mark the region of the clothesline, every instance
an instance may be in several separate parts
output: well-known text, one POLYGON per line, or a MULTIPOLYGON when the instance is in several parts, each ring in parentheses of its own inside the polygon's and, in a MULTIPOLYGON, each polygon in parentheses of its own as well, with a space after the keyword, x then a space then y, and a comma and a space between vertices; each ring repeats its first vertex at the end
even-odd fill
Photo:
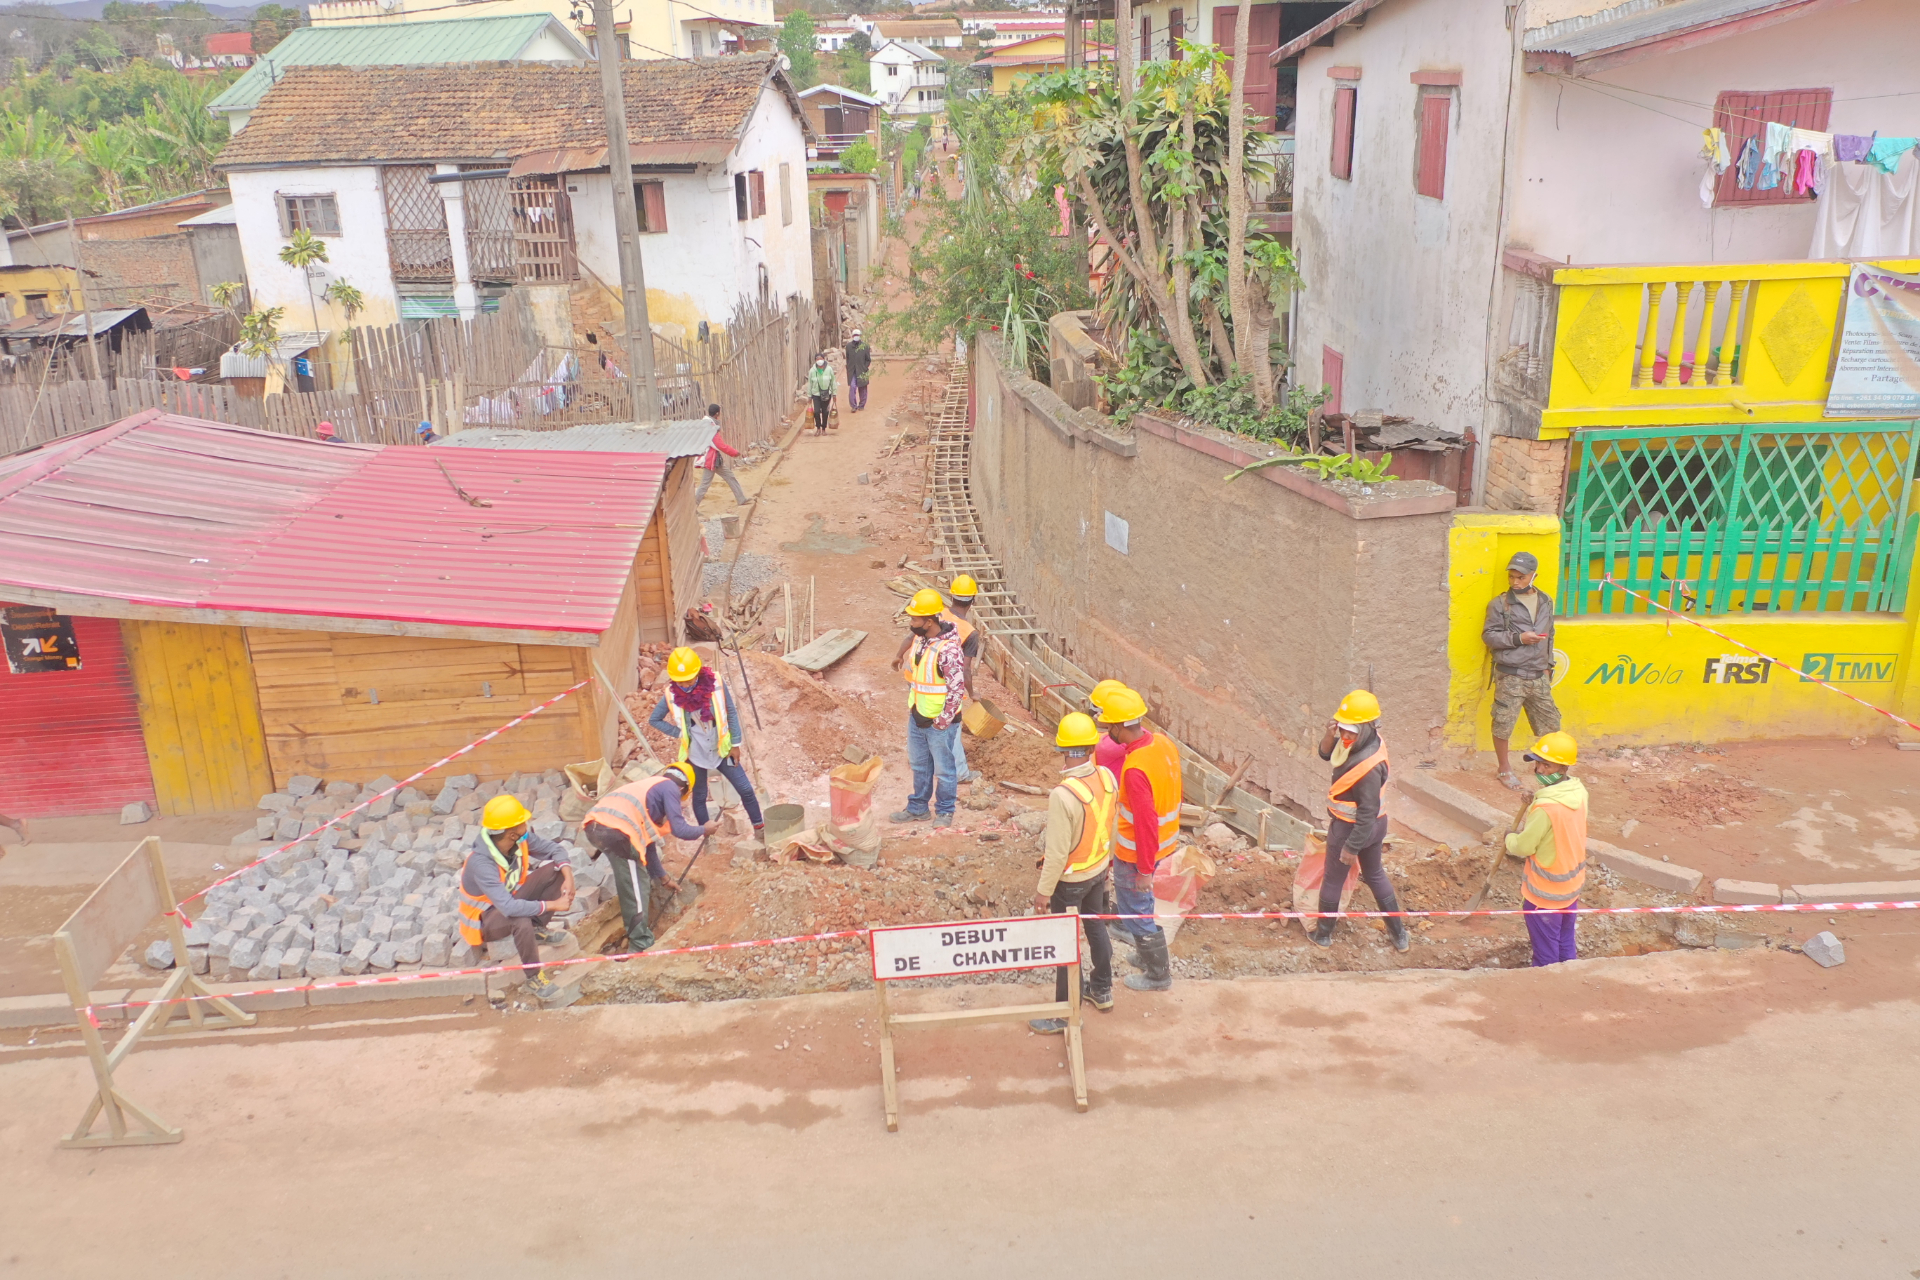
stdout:
POLYGON ((1701 185, 1702 200, 1711 205, 1714 181, 1731 166, 1736 170, 1736 185, 1743 190, 1785 190, 1795 195, 1822 194, 1827 187, 1831 165, 1838 163, 1868 164, 1883 174, 1893 175, 1905 155, 1920 143, 1920 138, 1830 133, 1800 129, 1776 122, 1765 122, 1763 133, 1739 139, 1737 159, 1731 152, 1727 132, 1716 126, 1703 130, 1700 154, 1711 166, 1701 185))

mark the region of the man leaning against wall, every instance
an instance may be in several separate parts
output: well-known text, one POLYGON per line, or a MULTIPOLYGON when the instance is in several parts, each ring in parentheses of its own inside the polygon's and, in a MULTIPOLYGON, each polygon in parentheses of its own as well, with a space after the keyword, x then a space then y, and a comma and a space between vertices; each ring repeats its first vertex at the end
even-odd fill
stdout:
POLYGON ((1499 779, 1515 791, 1529 789, 1510 768, 1509 745, 1521 710, 1525 709, 1532 735, 1539 736, 1559 731, 1562 717, 1552 694, 1554 603, 1552 597, 1536 585, 1538 558, 1525 551, 1514 554, 1508 566, 1509 589, 1495 597, 1487 607, 1482 639, 1492 654, 1494 689, 1491 728, 1499 779))

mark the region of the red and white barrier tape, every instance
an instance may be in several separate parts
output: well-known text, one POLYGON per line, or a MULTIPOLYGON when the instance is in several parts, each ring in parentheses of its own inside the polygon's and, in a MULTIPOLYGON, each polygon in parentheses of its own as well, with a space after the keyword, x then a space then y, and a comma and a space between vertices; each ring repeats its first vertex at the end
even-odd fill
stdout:
MULTIPOLYGON (((630 960, 720 952, 862 937, 870 932, 864 928, 773 938, 691 945, 650 951, 575 957, 529 966, 519 963, 350 978, 337 981, 299 983, 206 995, 181 996, 165 1001, 125 1001, 85 1006, 88 1017, 96 1022, 95 1010, 135 1009, 157 1004, 180 1004, 217 999, 230 999, 380 985, 397 985, 451 977, 487 975, 523 971, 531 967, 551 969, 630 960)), ((1561 913, 1588 916, 1664 914, 1728 914, 1774 912, 1814 913, 1920 909, 1920 900, 1841 903, 1720 904, 1614 907, 1584 907, 1561 913)), ((1180 920, 1276 920, 1493 917, 1531 914, 1519 908, 1484 908, 1473 910, 1346 911, 1334 912, 1295 911, 1180 913, 1180 920)), ((1165 919, 1162 915, 1088 913, 1082 919, 1108 921, 1165 919)))
POLYGON ((1827 681, 1810 675, 1786 662, 1763 652, 1714 628, 1675 610, 1658 600, 1621 583, 1608 574, 1603 579, 1604 583, 1644 601, 1672 617, 1688 623, 1716 637, 1799 677, 1804 681, 1817 684, 1905 727, 1920 732, 1920 725, 1858 696, 1827 681))
POLYGON ((392 795, 427 775, 476 749, 480 746, 558 703, 587 685, 591 680, 583 680, 400 781, 325 822, 314 830, 281 845, 251 862, 232 871, 176 904, 172 914, 188 919, 180 913, 186 905, 222 884, 230 881, 300 843, 313 839, 321 832, 336 826, 384 797, 392 795))

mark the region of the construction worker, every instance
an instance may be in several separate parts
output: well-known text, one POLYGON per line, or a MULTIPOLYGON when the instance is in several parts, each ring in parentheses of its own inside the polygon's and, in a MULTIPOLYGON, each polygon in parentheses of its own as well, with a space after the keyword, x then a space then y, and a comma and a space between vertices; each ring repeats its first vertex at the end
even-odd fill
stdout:
POLYGON ((1509 589, 1490 600, 1484 618, 1482 638, 1492 657, 1494 694, 1490 724, 1499 778, 1510 790, 1525 791, 1527 785, 1513 772, 1509 761, 1510 741, 1523 707, 1532 733, 1539 736, 1560 730, 1561 716, 1552 692, 1554 655, 1554 602, 1552 596, 1537 587, 1538 560, 1532 553, 1521 551, 1511 556, 1508 568, 1509 589))
MULTIPOLYGON (((1318 754, 1334 766, 1328 798, 1328 832, 1318 908, 1321 913, 1337 913, 1349 868, 1358 859, 1361 875, 1381 912, 1400 912, 1397 896, 1384 870, 1383 847, 1389 824, 1380 799, 1389 775, 1389 752, 1376 727, 1382 710, 1376 697, 1367 690, 1353 690, 1341 701, 1321 740, 1318 754)), ((1393 915, 1385 921, 1394 950, 1406 953, 1411 944, 1405 916, 1393 915)), ((1330 947, 1338 921, 1323 915, 1309 936, 1318 946, 1330 947)))
POLYGON ((947 605, 939 592, 930 588, 918 591, 905 608, 913 639, 894 664, 910 681, 908 744, 914 787, 905 809, 890 816, 897 823, 926 820, 930 798, 941 827, 951 826, 957 801, 958 776, 955 745, 960 733, 960 717, 967 690, 965 661, 956 626, 942 618, 947 605))
POLYGON ((1522 906, 1532 948, 1532 965, 1539 967, 1576 959, 1576 914, 1585 877, 1589 793, 1582 782, 1570 774, 1577 761, 1577 744, 1570 735, 1558 731, 1541 736, 1525 757, 1542 786, 1534 795, 1520 831, 1505 837, 1506 853, 1523 859, 1522 906))
POLYGON ((759 801, 741 759, 744 735, 730 691, 692 648, 680 647, 671 652, 666 666, 670 684, 649 718, 649 725, 666 736, 678 738, 678 760, 692 765, 694 773, 690 799, 696 822, 707 823, 709 771, 717 769, 739 795, 751 823, 755 841, 763 835, 764 825, 759 801))
POLYGON ((578 983, 563 989, 540 964, 539 945, 564 946, 571 935, 549 927, 554 915, 569 910, 574 898, 573 872, 564 849, 557 842, 529 832, 530 813, 514 795, 504 794, 493 796, 482 809, 481 830, 464 864, 460 879, 459 929, 462 939, 473 948, 511 936, 527 979, 528 994, 549 1007, 563 1007, 580 998, 578 983))
POLYGON ((660 857, 668 834, 683 840, 700 840, 718 827, 718 819, 695 825, 686 822, 681 802, 694 786, 694 767, 683 762, 670 765, 661 773, 610 791, 587 813, 582 822, 582 833, 595 850, 592 858, 607 854, 627 934, 624 946, 617 939, 609 945, 615 951, 643 952, 656 940, 647 918, 650 882, 663 883, 669 877, 660 857), (643 851, 646 875, 640 875, 643 851))
POLYGON ((1147 705, 1138 693, 1124 686, 1107 695, 1098 719, 1112 745, 1095 754, 1116 761, 1119 788, 1113 870, 1117 914, 1129 918, 1115 922, 1123 939, 1132 941, 1141 973, 1127 975, 1125 985, 1139 991, 1163 991, 1171 987, 1170 959, 1165 934, 1156 921, 1152 885, 1158 860, 1171 853, 1178 840, 1182 785, 1180 753, 1171 740, 1144 727, 1147 705))
MULTIPOLYGON (((971 575, 962 573, 952 579, 948 591, 950 606, 941 615, 942 620, 953 624, 959 637, 965 662, 966 687, 970 692, 975 688, 972 675, 982 641, 982 635, 969 616, 979 589, 977 582, 971 575)), ((980 777, 972 772, 966 758, 964 732, 956 737, 956 775, 959 783, 971 783, 980 777)))
POLYGON ((1112 693, 1126 687, 1121 681, 1109 678, 1098 681, 1088 695, 1086 701, 1087 711, 1090 716, 1098 717, 1107 697, 1112 693))
MULTIPOLYGON (((1060 913, 1074 907, 1085 917, 1110 914, 1107 886, 1119 787, 1113 773, 1093 763, 1092 755, 1101 735, 1091 718, 1077 711, 1062 718, 1056 730, 1056 749, 1063 755, 1062 778, 1050 794, 1041 874, 1032 905, 1037 912, 1060 913)), ((1082 994, 1098 1011, 1112 1009, 1112 951, 1106 921, 1086 918, 1083 923, 1093 967, 1082 994)), ((1038 1033, 1061 1033, 1069 1025, 1063 1018, 1032 1019, 1029 1026, 1038 1033)), ((1065 967, 1056 970, 1055 1002, 1067 1000, 1069 975, 1065 967)))
POLYGON ((827 430, 833 398, 835 393, 835 375, 823 351, 817 355, 814 363, 807 376, 806 389, 811 401, 816 435, 824 434, 827 430))

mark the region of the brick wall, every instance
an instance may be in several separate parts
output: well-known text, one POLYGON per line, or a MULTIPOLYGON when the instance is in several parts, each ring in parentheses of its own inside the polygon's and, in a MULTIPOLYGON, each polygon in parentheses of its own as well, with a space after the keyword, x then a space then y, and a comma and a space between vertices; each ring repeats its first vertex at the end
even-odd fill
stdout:
POLYGON ((1483 504, 1492 511, 1558 514, 1564 474, 1568 461, 1568 440, 1539 441, 1507 436, 1496 436, 1491 440, 1483 504))
POLYGON ((82 247, 82 265, 88 274, 87 287, 96 305, 111 306, 138 305, 148 294, 170 294, 192 300, 200 299, 200 288, 192 248, 185 232, 140 239, 86 242, 82 247))

